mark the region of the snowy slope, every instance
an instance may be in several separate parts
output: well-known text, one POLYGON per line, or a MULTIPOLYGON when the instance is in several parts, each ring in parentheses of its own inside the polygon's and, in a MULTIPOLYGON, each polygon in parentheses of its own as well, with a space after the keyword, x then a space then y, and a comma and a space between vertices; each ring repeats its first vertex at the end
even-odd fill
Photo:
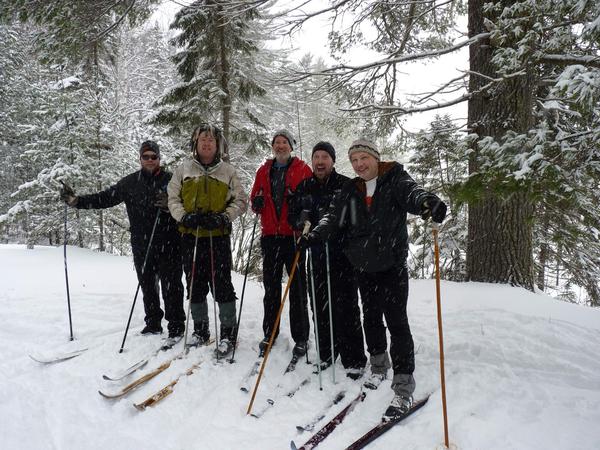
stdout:
MULTIPOLYGON (((69 270, 75 341, 69 341, 62 248, 40 247, 30 251, 21 246, 1 245, 0 250, 0 321, 0 414, 2 418, 0 445, 1 449, 148 449, 287 449, 292 438, 299 445, 310 436, 296 433, 295 426, 306 423, 339 389, 348 389, 347 399, 359 391, 359 385, 344 378, 342 366, 337 366, 335 386, 330 371, 324 373, 322 392, 316 376, 293 398, 278 398, 275 406, 259 420, 245 415, 250 397, 237 388, 255 358, 262 317, 262 287, 251 281, 247 287, 236 364, 214 364, 208 348, 195 350, 143 387, 120 400, 111 401, 98 396, 97 389, 114 391, 134 379, 108 383, 100 376, 127 367, 158 346, 161 338, 139 336, 143 321, 141 297, 137 306, 124 354, 117 354, 137 283, 131 259, 68 247, 69 270), (173 394, 156 406, 140 413, 131 404, 143 400, 199 359, 205 360, 195 374, 177 383, 173 394), (78 358, 51 365, 40 365, 27 356, 83 347, 90 349, 78 358)), ((442 283, 450 440, 461 449, 600 449, 600 312, 502 285, 442 283)), ((412 280, 408 312, 417 350, 417 397, 431 391, 431 400, 420 412, 373 443, 368 449, 433 449, 443 441, 434 283, 412 280)), ((319 448, 341 450, 375 423, 392 396, 388 381, 361 404, 319 448)), ((286 311, 283 317, 282 333, 270 357, 255 404, 258 409, 278 383, 291 351, 286 311)), ((170 355, 162 354, 139 373, 155 368, 170 355)), ((234 273, 234 284, 239 296, 244 278, 234 273)), ((299 375, 311 373, 306 363, 298 364, 299 375)), ((327 417, 332 417, 343 405, 336 406, 327 417)))

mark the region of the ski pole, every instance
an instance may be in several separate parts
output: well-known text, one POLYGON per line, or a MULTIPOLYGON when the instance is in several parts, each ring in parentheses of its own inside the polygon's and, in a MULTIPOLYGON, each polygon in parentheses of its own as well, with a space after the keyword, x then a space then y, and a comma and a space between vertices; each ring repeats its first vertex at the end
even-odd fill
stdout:
POLYGON ((334 333, 333 322, 332 301, 331 288, 330 269, 329 246, 328 247, 328 240, 325 244, 326 254, 326 269, 327 277, 328 299, 329 320, 330 330, 330 337, 332 369, 332 380, 335 385, 336 380, 335 375, 335 358, 334 333))
POLYGON ((311 248, 309 246, 308 251, 308 258, 309 270, 311 281, 311 291, 312 303, 314 318, 314 330, 316 343, 317 363, 317 370, 319 382, 319 389, 322 390, 322 372, 321 368, 320 345, 318 328, 318 314, 315 294, 314 279, 314 267, 311 248))
POLYGON ((218 334, 216 304, 217 303, 215 279, 214 261, 213 240, 212 230, 209 230, 209 245, 210 261, 211 277, 212 285, 213 305, 214 315, 215 337, 215 343, 216 357, 217 361, 219 360, 218 347, 218 334))
MULTIPOLYGON (((308 275, 301 264, 304 260, 303 256, 302 261, 298 260, 298 265, 301 267, 297 270, 302 270, 305 275, 304 280, 306 283, 306 290, 302 283, 302 278, 301 276, 296 285, 298 292, 298 296, 302 301, 302 329, 306 329, 310 327, 307 323, 308 317, 308 300, 310 297, 308 282, 308 275), (303 301, 306 294, 306 302, 303 301), (304 308, 306 308, 306 313, 304 313, 304 308)), ((308 358, 308 337, 306 343, 306 352, 304 355, 306 358, 306 364, 310 364, 310 360, 308 358)), ((297 238, 296 237, 296 233, 294 230, 294 249, 296 249, 297 238)), ((305 225, 308 220, 308 214, 304 219, 305 225)), ((302 231, 301 235, 305 233, 302 231)), ((300 217, 303 218, 302 214, 300 217)))
POLYGON ((432 229, 434 241, 435 268, 436 270, 436 286, 437 308, 438 332, 439 336, 440 358, 440 370, 441 382, 442 400, 444 425, 445 447, 449 448, 447 412, 445 381, 444 353, 443 340, 442 317, 441 304, 440 281, 439 252, 438 240, 439 228, 439 224, 435 222, 432 222, 432 229))
MULTIPOLYGON (((147 248, 140 274, 140 278, 144 275, 147 262, 148 258, 151 248, 156 229, 159 219, 161 212, 159 208, 156 216, 147 248)), ((141 286, 141 282, 138 278, 138 282, 132 305, 125 331, 121 347, 118 353, 122 353, 123 351, 131 321, 137 298, 141 286)))
MULTIPOLYGON (((64 257, 64 262, 65 276, 66 288, 68 311, 69 320, 70 336, 70 341, 74 340, 72 323, 72 319, 70 299, 69 282, 68 278, 67 257, 67 239, 68 235, 67 226, 68 210, 68 206, 65 202, 64 209, 64 257)), ((64 185, 61 180, 62 185, 64 185)))
MULTIPOLYGON (((299 298, 302 300, 304 295, 306 295, 307 302, 302 302, 302 325, 303 329, 308 328, 307 324, 308 310, 308 302, 309 294, 308 289, 309 289, 307 277, 305 277, 306 281, 306 290, 302 283, 301 277, 296 285, 298 289, 299 293, 299 298), (304 312, 304 308, 306 308, 306 315, 304 312)), ((308 352, 306 350, 305 356, 306 364, 310 364, 308 352)), ((296 233, 294 230, 294 249, 298 248, 296 244, 297 242, 296 233)), ((302 267, 302 263, 299 259, 298 265, 300 266, 300 270, 304 270, 302 267)), ((307 349, 308 351, 308 338, 307 340, 307 349)), ((307 220, 304 221, 306 224, 307 220)))
MULTIPOLYGON (((282 313, 289 290, 294 277, 300 256, 301 251, 299 248, 295 254, 291 270, 281 302, 266 349, 258 376, 255 385, 250 402, 247 409, 247 415, 251 413, 252 408, 255 398, 266 364, 274 340, 275 334, 279 325, 282 313)), ((310 228, 310 222, 306 221, 303 234, 307 233, 310 228)))
POLYGON ((248 274, 252 251, 256 228, 259 216, 255 214, 255 217, 252 231, 251 236, 250 246, 245 271, 243 284, 240 302, 240 308, 237 321, 234 340, 233 344, 234 346, 232 355, 229 361, 231 363, 233 363, 235 354, 237 341, 241 319, 245 291, 247 278, 248 274))
POLYGON ((184 337, 184 347, 183 345, 184 352, 187 347, 187 339, 189 327, 189 320, 191 313, 191 306, 194 280, 196 269, 196 260, 198 241, 199 227, 196 227, 196 231, 195 235, 193 255, 192 258, 192 264, 188 292, 188 305, 186 319, 186 323, 184 337))

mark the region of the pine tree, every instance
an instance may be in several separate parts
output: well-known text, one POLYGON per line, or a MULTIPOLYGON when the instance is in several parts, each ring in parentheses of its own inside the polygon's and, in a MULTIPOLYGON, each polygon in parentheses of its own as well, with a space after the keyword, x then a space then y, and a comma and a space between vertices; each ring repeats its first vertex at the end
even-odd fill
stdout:
POLYGON ((199 0, 181 9, 176 15, 170 28, 180 33, 170 41, 179 50, 173 57, 181 82, 169 91, 156 105, 162 107, 154 119, 155 123, 169 126, 173 135, 189 138, 190 133, 199 123, 206 122, 218 123, 222 128, 225 137, 231 144, 252 142, 255 138, 249 137, 264 134, 265 126, 259 116, 252 110, 251 99, 263 96, 266 92, 260 81, 260 72, 266 69, 257 58, 266 51, 263 44, 265 24, 260 11, 250 2, 236 2, 212 0, 199 0))
MULTIPOLYGON (((467 177, 466 148, 461 139, 451 118, 447 115, 441 116, 437 115, 431 123, 429 130, 418 133, 411 148, 411 156, 409 162, 409 172, 417 182, 427 190, 438 194, 447 204, 449 213, 443 225, 443 233, 440 233, 440 271, 444 278, 456 281, 465 280, 466 225, 466 209, 457 198, 455 190, 457 185, 467 177)), ((418 247, 412 259, 413 276, 423 277, 430 272, 432 265, 432 237, 428 224, 416 219, 411 226, 411 242, 418 247)))

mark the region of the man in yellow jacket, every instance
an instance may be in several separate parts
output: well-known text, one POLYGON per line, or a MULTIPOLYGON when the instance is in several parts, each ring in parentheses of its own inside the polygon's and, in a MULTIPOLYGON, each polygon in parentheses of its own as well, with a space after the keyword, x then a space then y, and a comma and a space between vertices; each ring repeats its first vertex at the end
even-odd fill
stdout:
POLYGON ((200 345, 208 341, 210 334, 207 301, 208 290, 219 305, 220 332, 218 350, 219 356, 225 356, 231 352, 235 344, 236 329, 236 296, 231 280, 231 245, 230 241, 231 223, 247 209, 247 196, 243 190, 235 169, 232 165, 222 160, 227 151, 226 142, 220 129, 210 124, 202 124, 193 131, 191 142, 192 158, 176 168, 168 187, 168 204, 171 214, 179 224, 182 240, 183 263, 187 281, 188 293, 192 282, 191 312, 194 323, 194 330, 190 345, 200 345), (196 250, 196 257, 194 262, 194 250, 196 250))

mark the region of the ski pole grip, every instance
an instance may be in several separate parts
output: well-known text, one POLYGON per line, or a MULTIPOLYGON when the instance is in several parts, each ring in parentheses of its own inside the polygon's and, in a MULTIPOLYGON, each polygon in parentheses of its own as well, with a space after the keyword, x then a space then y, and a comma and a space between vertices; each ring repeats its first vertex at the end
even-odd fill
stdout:
POLYGON ((305 235, 310 231, 310 227, 311 225, 310 221, 306 220, 304 223, 304 227, 302 233, 304 235, 305 235))

